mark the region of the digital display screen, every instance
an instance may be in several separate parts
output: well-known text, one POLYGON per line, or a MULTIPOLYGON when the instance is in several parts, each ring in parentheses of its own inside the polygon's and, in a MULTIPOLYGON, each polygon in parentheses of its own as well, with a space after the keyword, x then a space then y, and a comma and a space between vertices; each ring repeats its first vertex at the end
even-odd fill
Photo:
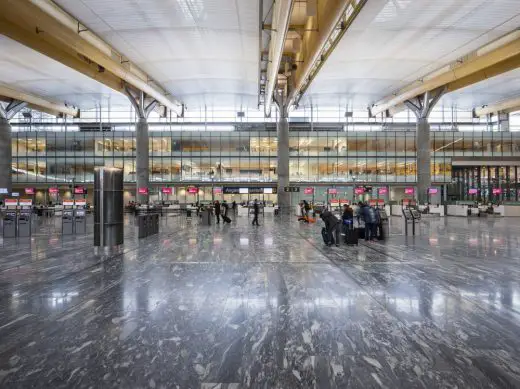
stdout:
POLYGON ((165 194, 169 195, 173 194, 173 188, 162 188, 161 190, 163 194, 165 194))
POLYGON ((148 194, 148 188, 138 188, 138 193, 141 194, 148 194))
POLYGON ((405 188, 405 191, 404 191, 406 195, 413 195, 414 193, 414 188, 405 188))
POLYGON ((494 188, 492 191, 493 195, 498 195, 502 193, 502 190, 499 188, 494 188))
POLYGON ((59 188, 49 188, 49 193, 52 194, 58 194, 59 192, 59 188))
POLYGON ((86 194, 86 189, 84 187, 78 186, 74 188, 74 194, 86 194))
POLYGON ((35 193, 35 188, 25 188, 25 194, 28 195, 34 195, 35 193))
POLYGON ((306 195, 310 195, 314 194, 314 188, 304 188, 304 194, 306 195))
POLYGON ((438 189, 436 188, 429 188, 428 193, 431 194, 436 194, 438 193, 438 189))
POLYGON ((193 194, 198 194, 199 190, 198 188, 194 187, 189 187, 188 189, 188 193, 193 194))
POLYGON ((19 197, 20 195, 20 193, 18 192, 12 192, 11 195, 13 197, 19 197))
POLYGON ((380 195, 384 195, 388 194, 388 188, 379 188, 378 190, 378 194, 380 195))
POLYGON ((468 190, 468 194, 472 195, 476 195, 478 193, 478 189, 473 188, 468 190))
POLYGON ((354 189, 354 193, 357 195, 364 194, 365 192, 365 188, 363 187, 357 187, 354 189))

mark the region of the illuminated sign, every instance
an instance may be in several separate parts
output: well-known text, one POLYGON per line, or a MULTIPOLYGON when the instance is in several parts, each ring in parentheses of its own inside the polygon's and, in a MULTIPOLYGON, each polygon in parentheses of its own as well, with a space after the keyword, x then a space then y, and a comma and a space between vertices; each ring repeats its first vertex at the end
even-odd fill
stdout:
POLYGON ((144 187, 140 188, 138 188, 138 193, 142 195, 147 195, 149 192, 148 188, 144 187))
POLYGON ((472 188, 468 190, 468 194, 471 195, 476 195, 478 193, 478 189, 474 188, 472 188))
POLYGON ((307 195, 313 195, 314 193, 314 188, 313 188, 307 187, 309 188, 304 188, 304 194, 307 195))
POLYGON ((404 193, 407 195, 413 195, 414 193, 414 188, 405 188, 404 193))
POLYGON ((388 188, 384 187, 382 188, 378 188, 378 194, 380 195, 384 195, 388 194, 388 188))
POLYGON ((338 190, 335 188, 329 188, 328 190, 328 194, 332 195, 336 195, 338 194, 338 190))
POLYGON ((25 194, 28 195, 34 195, 35 193, 35 188, 25 188, 25 194))
POLYGON ((49 188, 49 193, 52 194, 58 194, 59 192, 59 188, 53 187, 54 188, 49 188))
POLYGON ((168 195, 172 195, 173 193, 173 188, 168 188, 164 187, 166 188, 161 188, 161 192, 164 194, 168 195))
POLYGON ((428 194, 432 195, 430 194, 436 194, 438 193, 438 189, 436 188, 430 188, 429 187, 428 194))

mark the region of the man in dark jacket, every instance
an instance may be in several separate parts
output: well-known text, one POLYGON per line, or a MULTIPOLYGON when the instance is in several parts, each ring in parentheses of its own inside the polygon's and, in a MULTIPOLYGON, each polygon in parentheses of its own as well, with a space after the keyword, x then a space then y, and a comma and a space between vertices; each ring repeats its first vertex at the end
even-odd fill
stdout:
POLYGON ((365 204, 363 207, 363 215, 365 223, 365 241, 373 240, 376 238, 377 220, 375 209, 365 204))
POLYGON ((221 206, 218 200, 214 202, 214 210, 217 222, 218 225, 220 222, 221 206))
POLYGON ((253 225, 259 226, 258 220, 259 210, 259 204, 257 200, 258 199, 255 199, 253 205, 253 210, 254 218, 252 224, 253 225))
POLYGON ((340 232, 338 227, 339 221, 329 210, 324 210, 320 216, 324 222, 330 240, 326 243, 329 245, 336 244, 336 246, 339 246, 340 237, 340 232))

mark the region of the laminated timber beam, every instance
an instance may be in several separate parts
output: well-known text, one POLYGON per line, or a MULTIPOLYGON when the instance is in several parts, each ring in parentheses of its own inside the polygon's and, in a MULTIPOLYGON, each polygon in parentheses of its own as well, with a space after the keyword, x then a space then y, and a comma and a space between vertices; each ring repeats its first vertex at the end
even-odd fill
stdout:
POLYGON ((0 84, 0 101, 4 101, 8 102, 14 100, 25 102, 30 108, 56 116, 61 116, 66 115, 74 117, 79 117, 79 109, 57 102, 50 101, 46 98, 32 94, 17 90, 8 85, 0 84))
POLYGON ((364 6, 368 0, 320 0, 317 4, 317 9, 313 16, 308 16, 304 30, 302 39, 301 48, 295 57, 296 68, 293 73, 292 87, 289 96, 288 105, 296 105, 317 75, 319 71, 364 6))
POLYGON ((520 97, 515 97, 510 99, 509 99, 498 102, 480 107, 474 108, 474 117, 480 117, 493 114, 502 113, 509 113, 520 110, 520 97))
POLYGON ((62 10, 50 0, 0 0, 0 7, 3 11, 0 15, 0 33, 7 36, 84 74, 119 92, 124 93, 124 84, 129 85, 137 91, 141 91, 157 101, 159 106, 163 106, 171 110, 179 116, 183 116, 184 106, 180 101, 170 96, 160 88, 143 72, 133 65, 125 58, 98 37, 91 32, 76 19, 62 10))
POLYGON ((443 68, 374 104, 370 109, 373 116, 389 111, 409 100, 428 92, 443 88, 446 93, 452 92, 474 84, 489 78, 502 74, 520 67, 520 30, 516 30, 487 45, 443 68))

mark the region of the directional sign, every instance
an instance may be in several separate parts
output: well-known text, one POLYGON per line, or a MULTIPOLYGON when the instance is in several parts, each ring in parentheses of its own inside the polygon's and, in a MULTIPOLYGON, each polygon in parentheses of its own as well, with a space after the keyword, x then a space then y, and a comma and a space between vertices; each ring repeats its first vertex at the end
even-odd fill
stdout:
POLYGON ((284 192, 289 192, 296 193, 300 192, 300 188, 298 187, 284 187, 284 192))

